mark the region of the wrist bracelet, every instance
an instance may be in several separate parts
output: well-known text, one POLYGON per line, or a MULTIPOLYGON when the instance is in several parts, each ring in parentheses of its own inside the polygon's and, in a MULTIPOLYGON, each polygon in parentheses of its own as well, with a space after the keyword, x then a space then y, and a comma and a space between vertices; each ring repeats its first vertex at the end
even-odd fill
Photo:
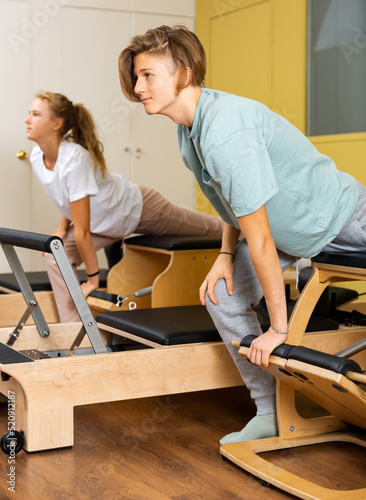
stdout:
POLYGON ((271 325, 270 327, 275 333, 283 335, 288 335, 289 332, 288 331, 286 332, 281 332, 276 329, 271 325))
POLYGON ((226 254, 231 255, 234 259, 234 254, 230 253, 231 252, 227 252, 221 251, 223 252, 219 252, 219 256, 221 254, 226 254))
POLYGON ((100 274, 100 273, 99 269, 98 271, 92 274, 87 274, 87 276, 88 278, 96 276, 100 274))

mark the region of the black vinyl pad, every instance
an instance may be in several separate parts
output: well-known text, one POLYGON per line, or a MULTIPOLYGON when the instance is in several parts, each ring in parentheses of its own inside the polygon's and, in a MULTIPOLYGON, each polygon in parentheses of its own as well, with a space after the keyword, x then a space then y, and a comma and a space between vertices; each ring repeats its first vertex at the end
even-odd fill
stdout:
POLYGON ((190 306, 180 306, 159 308, 104 312, 98 315, 96 319, 97 323, 103 325, 110 326, 119 330, 127 332, 152 342, 165 346, 214 341, 220 341, 221 339, 206 308, 200 305, 194 305, 190 306))
MULTIPOLYGON (((299 361, 336 372, 346 376, 349 371, 353 371, 358 373, 362 373, 361 367, 354 360, 342 358, 326 353, 301 346, 295 346, 288 344, 282 344, 273 350, 272 354, 289 360, 291 359, 299 361)), ((250 347, 253 340, 257 338, 257 336, 249 335, 244 337, 240 343, 241 346, 250 347)))
MULTIPOLYGON (((25 272, 26 276, 33 291, 48 291, 52 290, 52 288, 46 271, 41 271, 37 272, 25 272)), ((0 286, 11 290, 16 292, 20 292, 20 288, 16 279, 13 273, 5 273, 0 275, 0 286)), ((100 269, 100 288, 106 288, 106 283, 108 271, 107 269, 100 269)), ((78 270, 78 274, 81 282, 87 281, 87 278, 85 270, 78 270)))
POLYGON ((20 353, 14 349, 3 343, 0 343, 0 364, 8 364, 28 362, 33 362, 35 361, 21 353, 20 353))
POLYGON ((366 252, 349 252, 344 254, 331 254, 321 253, 311 259, 314 262, 332 265, 336 265, 350 267, 361 268, 366 269, 366 252))
POLYGON ((127 238, 123 241, 126 245, 130 244, 155 248, 159 248, 167 250, 185 250, 208 249, 217 249, 221 248, 221 239, 208 237, 194 236, 170 236, 143 235, 127 238))
POLYGON ((6 228, 0 228, 0 240, 1 244, 7 244, 13 246, 21 247, 49 253, 52 253, 51 244, 54 240, 58 240, 62 245, 62 240, 57 236, 52 236, 36 233, 6 228))

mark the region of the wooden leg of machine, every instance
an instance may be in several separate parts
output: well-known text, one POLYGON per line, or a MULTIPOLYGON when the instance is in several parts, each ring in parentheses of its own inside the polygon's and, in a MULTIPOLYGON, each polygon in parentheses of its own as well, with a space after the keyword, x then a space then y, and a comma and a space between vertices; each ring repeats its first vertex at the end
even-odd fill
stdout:
POLYGON ((243 469, 265 481, 299 498, 306 500, 332 500, 336 498, 342 498, 342 500, 364 500, 366 497, 366 488, 354 490, 341 491, 322 487, 287 471, 267 461, 259 456, 260 453, 285 449, 290 449, 311 444, 317 444, 334 441, 339 442, 350 442, 361 446, 366 447, 366 439, 339 432, 336 433, 314 436, 310 439, 305 438, 301 438, 289 440, 283 440, 278 437, 245 442, 228 444, 221 447, 221 451, 222 455, 243 469))

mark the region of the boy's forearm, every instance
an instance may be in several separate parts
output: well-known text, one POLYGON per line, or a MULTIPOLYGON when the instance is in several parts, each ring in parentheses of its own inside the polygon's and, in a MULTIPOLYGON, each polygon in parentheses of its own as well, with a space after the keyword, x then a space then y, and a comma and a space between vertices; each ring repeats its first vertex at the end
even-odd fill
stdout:
POLYGON ((223 228, 222 241, 221 251, 226 252, 228 252, 234 254, 236 246, 238 242, 238 239, 240 234, 240 230, 224 222, 223 228))

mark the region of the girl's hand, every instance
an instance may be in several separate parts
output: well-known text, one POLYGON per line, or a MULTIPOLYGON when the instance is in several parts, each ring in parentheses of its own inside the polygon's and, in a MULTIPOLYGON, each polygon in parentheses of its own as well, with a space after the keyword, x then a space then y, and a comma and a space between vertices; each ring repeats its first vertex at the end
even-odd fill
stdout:
POLYGON ((97 277, 88 278, 88 281, 81 284, 81 288, 85 297, 87 297, 92 291, 96 290, 99 286, 99 276, 95 276, 97 277))
POLYGON ((205 297, 206 291, 211 301, 217 306, 218 302, 214 294, 214 289, 219 279, 225 279, 227 291, 229 295, 233 295, 234 291, 233 280, 233 270, 234 272, 233 258, 231 255, 225 254, 219 254, 213 266, 210 271, 206 277, 199 290, 201 304, 205 306, 205 297))

